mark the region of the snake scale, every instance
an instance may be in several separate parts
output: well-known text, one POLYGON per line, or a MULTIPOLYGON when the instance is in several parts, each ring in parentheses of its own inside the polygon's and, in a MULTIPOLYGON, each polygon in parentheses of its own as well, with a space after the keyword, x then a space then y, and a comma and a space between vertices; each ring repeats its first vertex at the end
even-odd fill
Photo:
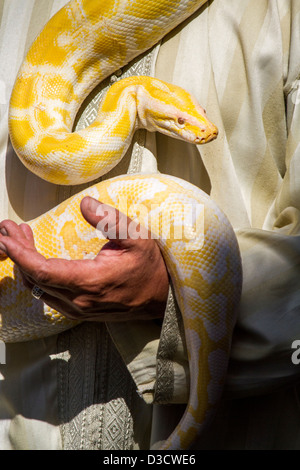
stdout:
MULTIPOLYGON (((204 0, 73 0, 52 17, 31 47, 21 67, 11 96, 9 122, 11 140, 16 152, 27 168, 46 180, 58 184, 75 184, 91 181, 108 172, 123 156, 136 129, 142 127, 197 144, 206 143, 217 136, 216 127, 208 121, 205 112, 191 95, 180 88, 149 77, 132 77, 116 82, 102 101, 97 118, 89 127, 73 133, 74 121, 81 103, 99 82, 157 43, 164 35, 191 15, 204 4, 204 0)), ((106 241, 83 220, 79 207, 82 197, 89 195, 120 209, 145 226, 155 235, 165 260, 183 318, 190 369, 190 393, 185 413, 170 437, 162 444, 161 449, 186 449, 192 444, 211 418, 224 384, 232 335, 241 288, 241 261, 235 234, 226 217, 211 199, 198 188, 178 178, 160 174, 138 174, 121 176, 95 184, 31 222, 37 248, 44 256, 79 259, 95 256, 106 241), (171 233, 167 237, 163 230, 171 226, 171 233)), ((28 340, 56 333, 72 327, 75 323, 33 298, 23 286, 19 272, 10 260, 0 262, 0 313, 1 317, 0 338, 7 342, 28 340)))

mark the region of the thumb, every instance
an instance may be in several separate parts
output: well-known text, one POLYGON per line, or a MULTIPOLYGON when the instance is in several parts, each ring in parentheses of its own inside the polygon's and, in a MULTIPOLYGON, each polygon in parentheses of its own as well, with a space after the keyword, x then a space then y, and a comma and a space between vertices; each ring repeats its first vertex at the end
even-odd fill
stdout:
POLYGON ((88 196, 83 198, 80 206, 82 214, 86 221, 96 228, 101 231, 104 237, 120 245, 132 245, 132 240, 141 239, 145 239, 149 238, 149 232, 127 216, 113 207, 88 196))

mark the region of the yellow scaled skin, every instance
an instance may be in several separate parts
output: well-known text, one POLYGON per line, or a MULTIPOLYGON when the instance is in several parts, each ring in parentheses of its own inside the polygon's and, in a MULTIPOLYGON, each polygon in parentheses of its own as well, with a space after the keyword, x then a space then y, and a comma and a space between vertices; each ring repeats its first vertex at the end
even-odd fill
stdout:
MULTIPOLYGON (((169 31, 200 7, 206 1, 184 0, 148 0, 144 2, 133 0, 78 0, 71 2, 50 20, 30 49, 20 70, 10 99, 10 135, 15 150, 26 167, 44 179, 57 184, 78 184, 96 179, 117 163, 126 149, 129 140, 122 141, 122 149, 116 140, 114 132, 106 134, 104 125, 94 133, 86 129, 70 135, 77 112, 83 100, 96 85, 107 76, 156 43, 169 31), (103 142, 100 137, 105 133, 107 141, 103 142)), ((138 123, 127 121, 116 101, 112 99, 110 111, 116 110, 118 125, 117 134, 122 137, 131 135, 138 123)), ((148 80, 147 91, 152 95, 151 87, 148 80)), ((114 121, 110 117, 108 126, 114 121)))
POLYGON ((71 132, 72 125, 69 130, 65 130, 56 118, 57 108, 53 114, 53 119, 41 105, 33 107, 35 115, 31 116, 31 108, 21 113, 16 111, 13 98, 11 99, 10 118, 10 131, 13 145, 20 158, 27 167, 39 176, 53 183, 66 184, 78 184, 91 181, 106 173, 118 163, 130 145, 134 133, 140 126, 151 131, 159 131, 172 136, 196 143, 204 143, 216 137, 217 133, 216 127, 208 121, 204 111, 190 94, 178 87, 150 77, 130 77, 116 83, 111 87, 99 109, 97 118, 89 127, 77 132, 71 132), (184 125, 179 124, 183 119, 184 125), (30 121, 30 130, 27 129, 30 121), (25 113, 25 117, 19 117, 25 113))
MULTIPOLYGON (((79 132, 72 132, 75 117, 81 103, 98 82, 159 41, 163 36, 204 4, 205 0, 74 0, 54 16, 31 47, 18 75, 11 97, 9 122, 11 139, 16 152, 27 167, 41 177, 56 184, 74 184, 90 181, 109 171, 121 159, 129 145, 134 131, 140 127, 159 132, 197 144, 209 142, 217 136, 217 128, 207 120, 205 112, 190 94, 178 87, 147 77, 130 77, 114 84, 101 104, 97 118, 91 126, 79 132)), ((187 449, 205 427, 218 401, 225 378, 235 314, 241 288, 241 263, 235 235, 225 216, 207 195, 192 185, 180 179, 164 175, 126 175, 96 184, 31 222, 37 249, 46 257, 60 257, 70 259, 82 259, 95 256, 105 242, 94 229, 85 222, 79 211, 81 198, 89 195, 118 208, 150 230, 157 240, 167 265, 183 317, 191 376, 189 401, 182 420, 161 448, 187 449), (182 208, 201 209, 189 219, 184 218, 182 208), (165 228, 172 226, 166 237, 165 228)), ((23 341, 56 333, 71 327, 75 324, 37 300, 24 288, 19 274, 10 259, 0 262, 0 338, 6 341, 23 341)))

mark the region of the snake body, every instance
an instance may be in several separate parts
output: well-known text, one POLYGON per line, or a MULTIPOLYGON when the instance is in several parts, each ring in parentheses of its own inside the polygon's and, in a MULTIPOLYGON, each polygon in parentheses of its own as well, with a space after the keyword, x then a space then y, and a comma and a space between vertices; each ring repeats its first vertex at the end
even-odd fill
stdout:
MULTIPOLYGON (((216 137, 217 129, 208 120, 205 112, 191 95, 180 88, 149 77, 130 77, 114 84, 102 102, 95 123, 82 131, 72 132, 75 118, 81 103, 98 82, 156 43, 168 32, 199 8, 206 1, 184 0, 73 0, 53 17, 33 44, 19 72, 11 97, 9 122, 11 139, 16 152, 29 169, 46 180, 61 184, 74 184, 90 181, 105 173, 122 158, 136 129, 142 127, 196 143, 204 143, 216 137)), ((241 288, 241 262, 235 234, 225 215, 207 195, 198 188, 178 178, 160 174, 146 175, 125 175, 98 183, 73 197, 31 222, 37 248, 44 256, 72 259, 82 259, 95 256, 106 241, 83 218, 79 209, 81 199, 88 194, 117 208, 150 230, 160 247, 168 269, 183 319, 190 369, 190 390, 187 408, 179 424, 160 448, 187 449, 207 424, 219 399, 226 373, 231 340, 241 288)), ((60 332, 76 324, 34 298, 23 286, 20 274, 11 261, 7 259, 0 264, 0 338, 5 341, 23 341, 60 332)))

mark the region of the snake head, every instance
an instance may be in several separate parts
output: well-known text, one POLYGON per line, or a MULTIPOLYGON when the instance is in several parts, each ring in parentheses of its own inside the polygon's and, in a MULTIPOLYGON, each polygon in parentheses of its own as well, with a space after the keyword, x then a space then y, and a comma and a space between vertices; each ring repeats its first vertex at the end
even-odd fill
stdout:
POLYGON ((180 87, 157 80, 152 78, 147 87, 137 94, 138 102, 138 114, 141 126, 150 131, 157 131, 169 136, 195 144, 201 144, 206 143, 216 138, 218 134, 218 130, 216 126, 208 120, 205 110, 190 93, 180 87))

